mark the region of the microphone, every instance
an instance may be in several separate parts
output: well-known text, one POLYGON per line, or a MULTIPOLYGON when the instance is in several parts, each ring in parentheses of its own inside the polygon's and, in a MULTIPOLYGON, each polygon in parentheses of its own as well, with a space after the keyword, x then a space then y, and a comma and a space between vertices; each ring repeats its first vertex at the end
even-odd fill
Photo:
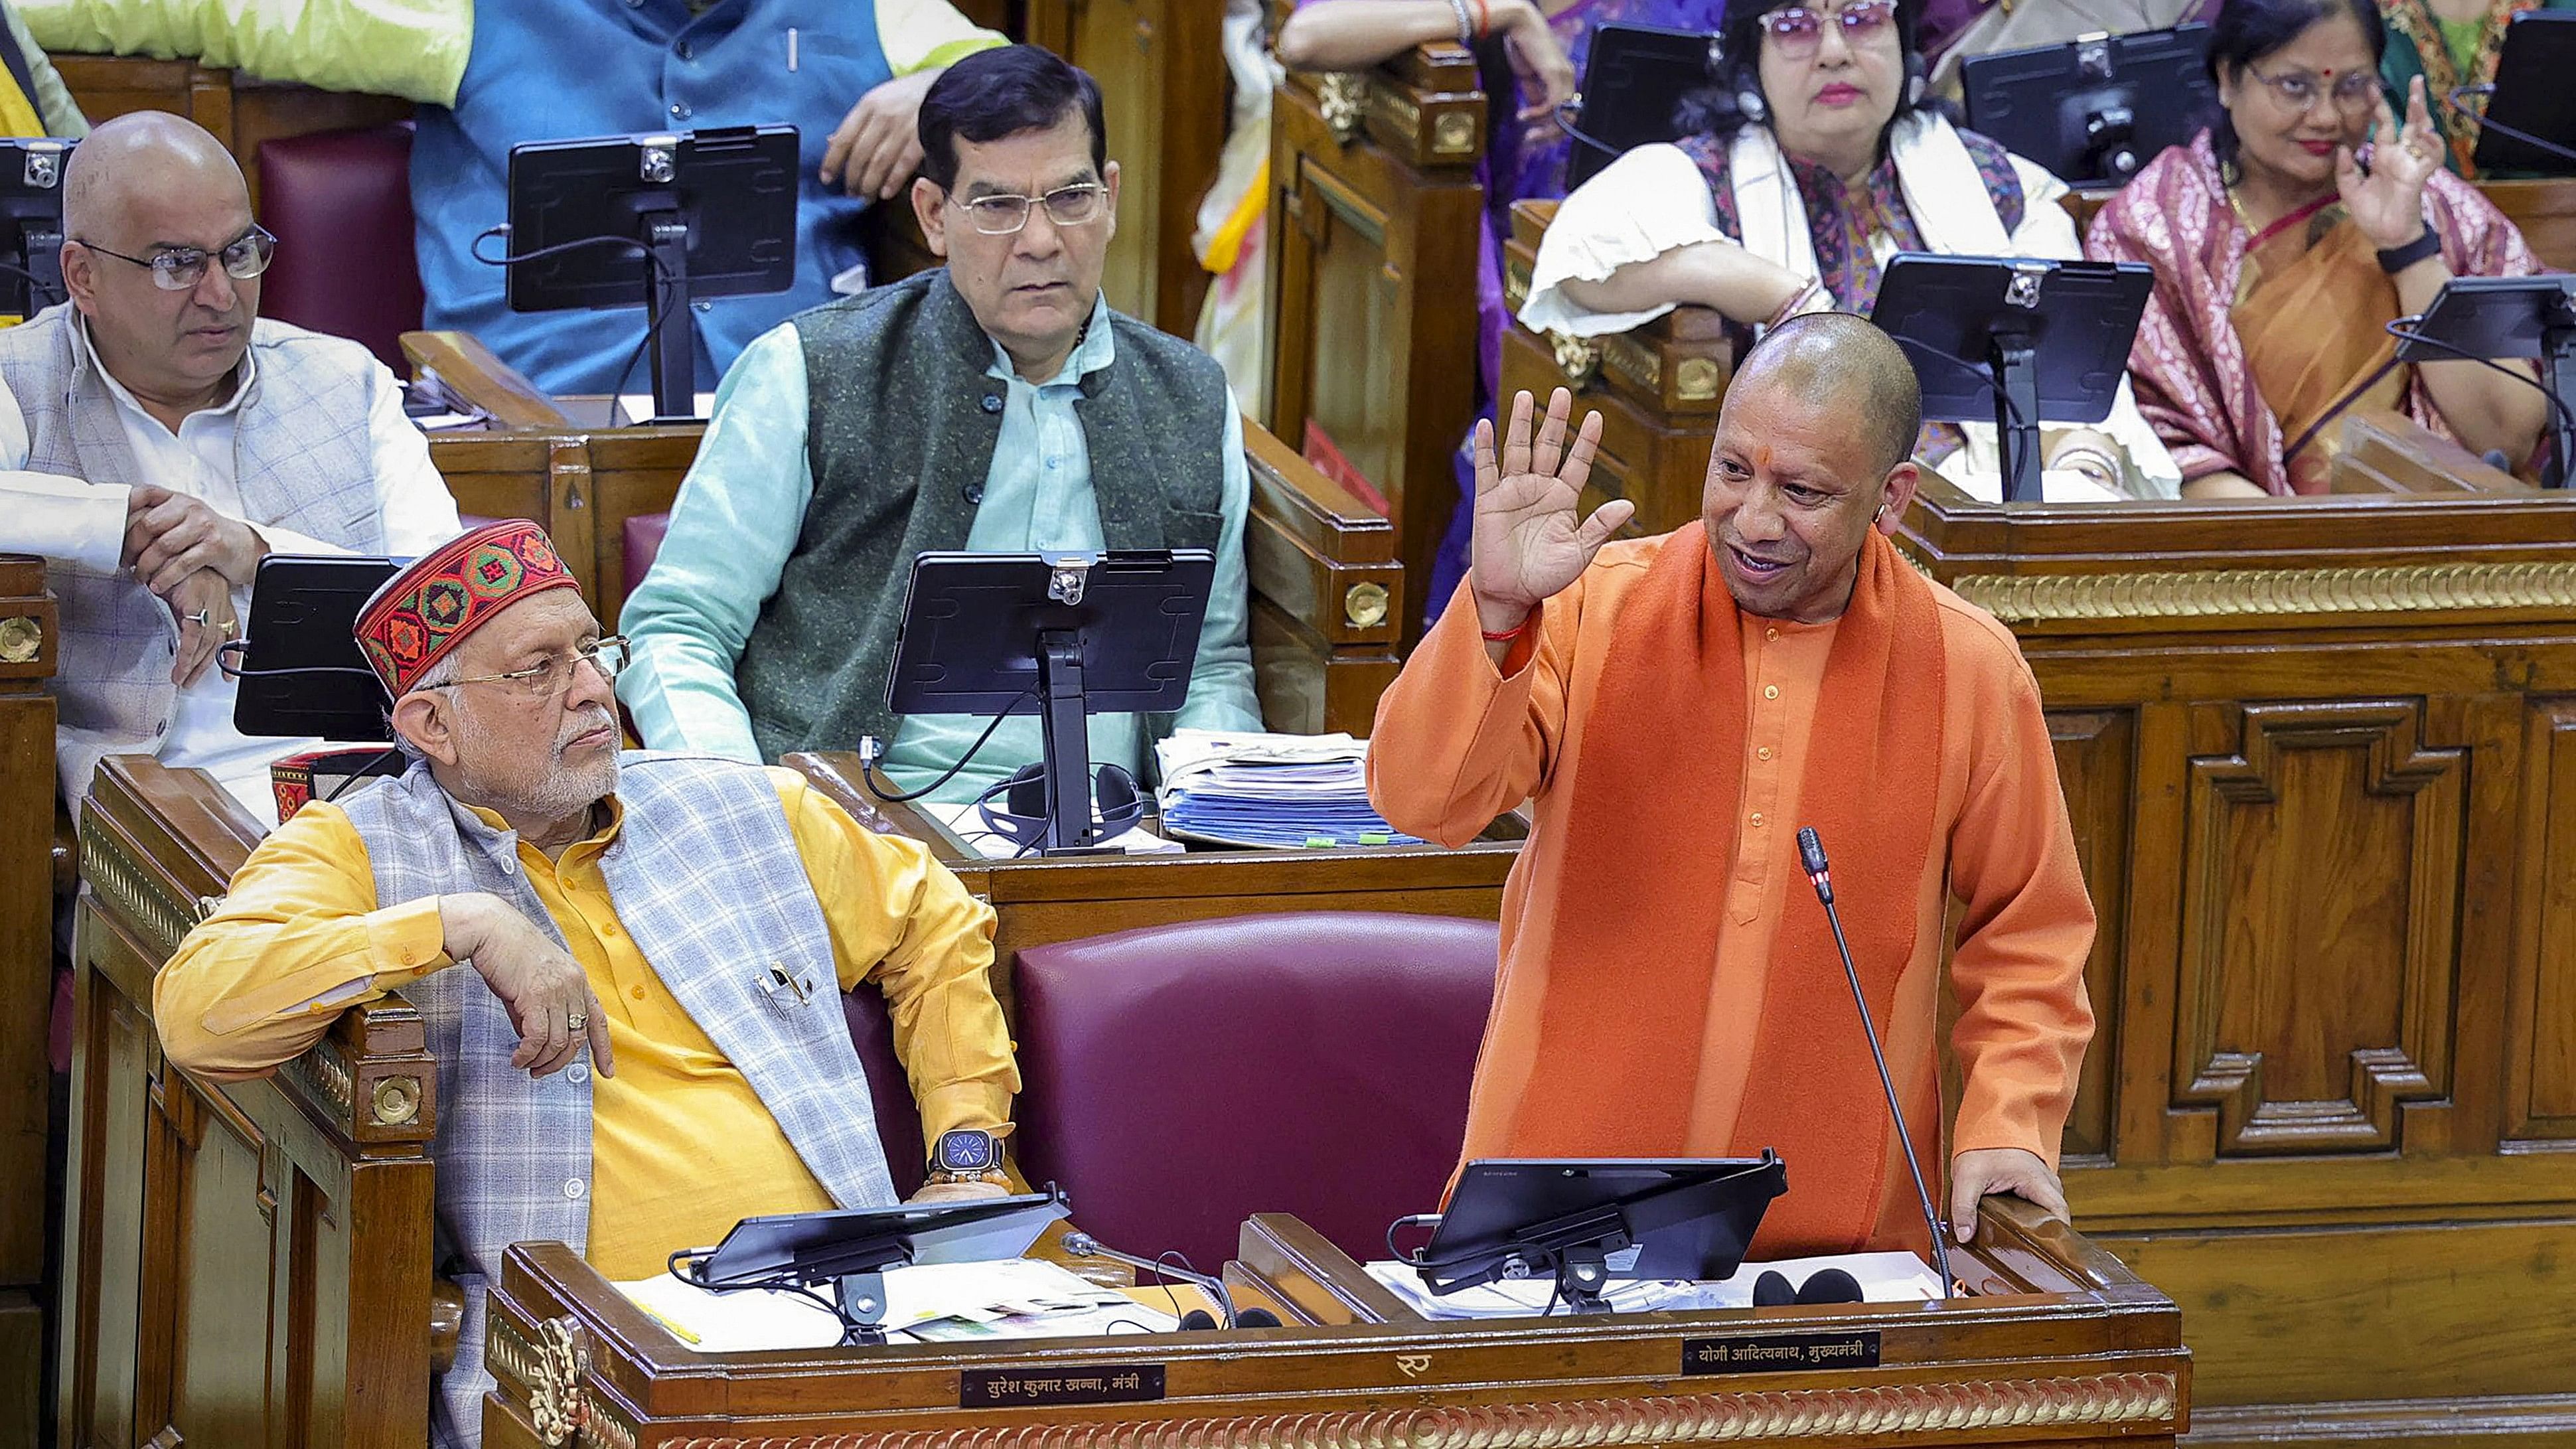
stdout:
POLYGON ((1943 1300, 1952 1296, 1952 1279, 1942 1227, 1923 1179, 1902 1111, 1838 916, 1826 854, 1816 829, 1802 826, 1797 836, 1802 865, 1825 911, 1865 1037, 1871 1051, 1920 1208, 1929 1231, 1943 1300))
POLYGON ((1070 1232, 1061 1240, 1065 1251, 1077 1257, 1101 1257, 1196 1286, 1209 1295, 1222 1309, 1221 1319, 1211 1319, 1200 1309, 1183 1316, 1180 1325, 1183 1329, 1199 1327, 1279 1326, 1276 1316, 1258 1308, 1250 1312, 1269 1321, 1246 1323, 1236 1310, 1227 1287, 1220 1278, 1201 1274, 1192 1269, 1177 1268, 1161 1261, 1131 1255, 1105 1246, 1088 1233, 1070 1232), (1205 1324, 1192 1324, 1191 1318, 1205 1319, 1205 1324))

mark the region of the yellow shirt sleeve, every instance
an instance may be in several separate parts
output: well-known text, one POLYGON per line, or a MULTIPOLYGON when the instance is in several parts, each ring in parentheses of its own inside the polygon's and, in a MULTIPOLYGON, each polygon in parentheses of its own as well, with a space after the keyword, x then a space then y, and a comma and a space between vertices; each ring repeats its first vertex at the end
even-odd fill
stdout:
POLYGON ((772 767, 770 773, 778 788, 808 875, 829 926, 842 990, 873 980, 888 999, 896 1047, 912 1084, 926 1141, 952 1129, 1006 1127, 1012 1097, 1021 1085, 1006 1024, 990 984, 995 916, 917 841, 870 832, 793 770, 772 767))
POLYGON ((218 1081, 261 1075, 319 1041, 341 1009, 371 1001, 450 963, 436 897, 378 910, 371 864, 363 842, 341 810, 315 801, 262 841, 237 873, 220 908, 189 933, 155 980, 154 1013, 166 1056, 190 1072, 218 1081))
POLYGON ((947 0, 876 0, 875 11, 879 44, 893 74, 898 77, 947 66, 965 56, 1009 44, 1007 37, 973 24, 947 0))

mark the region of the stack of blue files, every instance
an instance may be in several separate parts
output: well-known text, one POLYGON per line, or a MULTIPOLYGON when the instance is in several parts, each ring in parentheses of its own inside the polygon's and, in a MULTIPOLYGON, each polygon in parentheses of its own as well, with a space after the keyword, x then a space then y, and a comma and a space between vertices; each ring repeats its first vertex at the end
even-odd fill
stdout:
POLYGON ((1396 831, 1370 806, 1365 789, 1365 743, 1347 735, 1301 736, 1183 729, 1156 745, 1163 782, 1159 795, 1162 828, 1169 835, 1208 843, 1255 848, 1317 848, 1422 844, 1419 839, 1396 831))

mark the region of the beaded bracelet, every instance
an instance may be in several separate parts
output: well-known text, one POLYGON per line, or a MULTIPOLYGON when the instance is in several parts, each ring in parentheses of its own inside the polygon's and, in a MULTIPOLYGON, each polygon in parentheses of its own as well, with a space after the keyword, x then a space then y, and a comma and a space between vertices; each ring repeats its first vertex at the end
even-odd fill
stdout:
POLYGON ((1468 9, 1467 0, 1450 0, 1456 18, 1458 43, 1463 47, 1472 47, 1476 36, 1474 21, 1468 9))

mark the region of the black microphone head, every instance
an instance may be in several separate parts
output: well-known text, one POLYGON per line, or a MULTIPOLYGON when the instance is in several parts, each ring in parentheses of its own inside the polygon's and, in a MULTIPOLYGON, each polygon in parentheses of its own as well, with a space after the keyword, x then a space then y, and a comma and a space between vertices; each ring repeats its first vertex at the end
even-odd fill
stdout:
POLYGON ((1754 1288, 1752 1302, 1757 1307, 1786 1306, 1799 1300, 1787 1277, 1776 1270, 1766 1270, 1758 1277, 1754 1288))
POLYGON ((1797 837, 1803 869, 1811 876, 1826 872, 1828 868, 1826 855, 1817 831, 1812 827, 1802 827, 1798 832, 1797 837))
POLYGON ((1277 1315, 1266 1309, 1254 1307, 1240 1310, 1237 1315, 1237 1326, 1241 1328, 1269 1328, 1282 1326, 1282 1321, 1277 1315))
POLYGON ((1849 1272, 1838 1268, 1828 1268, 1811 1275, 1796 1293, 1795 1301, 1800 1304, 1860 1303, 1865 1301, 1865 1295, 1857 1281, 1849 1272))
POLYGON ((1217 1320, 1207 1311, 1200 1309, 1192 1309, 1183 1315, 1178 1322, 1178 1328, 1183 1331, 1211 1331, 1217 1327, 1217 1320))

